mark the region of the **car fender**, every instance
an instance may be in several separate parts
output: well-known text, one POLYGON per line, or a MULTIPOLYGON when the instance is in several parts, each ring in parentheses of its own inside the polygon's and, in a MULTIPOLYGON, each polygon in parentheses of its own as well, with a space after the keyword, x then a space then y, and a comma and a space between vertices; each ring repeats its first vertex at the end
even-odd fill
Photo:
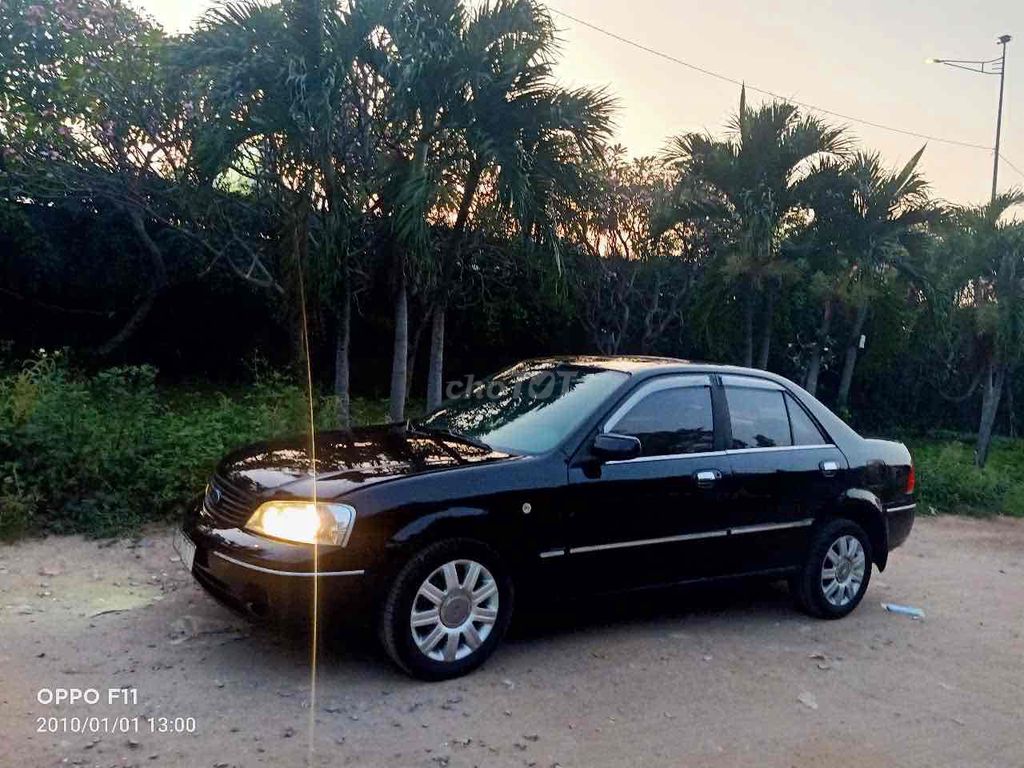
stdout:
POLYGON ((885 569, 889 553, 888 538, 888 531, 885 519, 884 505, 877 495, 868 490, 860 488, 851 488, 842 493, 834 511, 834 517, 844 517, 852 520, 860 525, 868 535, 872 547, 875 564, 881 572, 885 569))

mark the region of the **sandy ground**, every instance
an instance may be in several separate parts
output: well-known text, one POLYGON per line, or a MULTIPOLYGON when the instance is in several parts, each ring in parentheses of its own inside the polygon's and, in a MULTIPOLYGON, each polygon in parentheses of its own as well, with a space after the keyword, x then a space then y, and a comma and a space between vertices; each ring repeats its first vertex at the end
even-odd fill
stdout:
POLYGON ((842 622, 817 622, 791 610, 784 587, 768 584, 666 592, 520 617, 506 643, 483 669, 465 679, 436 684, 418 683, 399 674, 358 634, 321 653, 316 697, 311 718, 308 640, 249 625, 213 602, 186 576, 169 546, 170 530, 156 529, 137 541, 95 542, 67 536, 0 548, 0 766, 321 766, 813 766, 849 764, 889 766, 1024 766, 1024 520, 920 519, 907 545, 895 553, 885 574, 876 574, 862 607, 842 622), (72 717, 140 717, 137 734, 68 733, 72 717), (98 688, 98 704, 40 704, 40 688, 98 688), (147 717, 195 717, 196 733, 152 733, 147 717), (883 600, 914 605, 928 612, 923 621, 883 612, 883 600), (138 703, 107 703, 107 688, 135 687, 138 703), (41 718, 55 718, 56 733, 37 732, 41 718))

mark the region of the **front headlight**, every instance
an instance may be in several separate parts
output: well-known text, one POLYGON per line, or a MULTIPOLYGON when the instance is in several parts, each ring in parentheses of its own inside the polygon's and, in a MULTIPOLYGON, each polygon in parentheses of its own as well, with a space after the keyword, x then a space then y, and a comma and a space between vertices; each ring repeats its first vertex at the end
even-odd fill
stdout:
POLYGON ((251 532, 279 539, 300 543, 345 546, 351 533, 355 518, 355 509, 345 504, 303 501, 271 501, 263 504, 255 511, 244 527, 251 532))

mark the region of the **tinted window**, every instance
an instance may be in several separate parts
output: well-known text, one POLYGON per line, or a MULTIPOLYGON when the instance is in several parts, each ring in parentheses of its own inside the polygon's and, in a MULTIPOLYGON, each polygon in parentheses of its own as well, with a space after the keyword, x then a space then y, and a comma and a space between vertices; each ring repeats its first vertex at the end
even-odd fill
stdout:
POLYGON ((732 430, 732 447, 736 449, 784 446, 792 445, 788 415, 782 392, 778 390, 729 387, 725 389, 730 414, 732 430))
POLYGON ((616 371, 550 363, 523 363, 506 370, 480 383, 462 397, 446 401, 441 407, 413 425, 430 429, 447 430, 482 442, 497 449, 519 453, 540 453, 554 448, 610 397, 612 392, 628 380, 628 374, 616 371))
POLYGON ((794 445, 820 445, 828 442, 817 426, 802 407, 790 396, 786 394, 786 404, 788 408, 794 445))
POLYGON ((668 455, 709 451, 713 449, 713 421, 710 388, 694 386, 659 390, 648 395, 639 402, 610 428, 613 432, 637 437, 642 443, 642 456, 668 455))

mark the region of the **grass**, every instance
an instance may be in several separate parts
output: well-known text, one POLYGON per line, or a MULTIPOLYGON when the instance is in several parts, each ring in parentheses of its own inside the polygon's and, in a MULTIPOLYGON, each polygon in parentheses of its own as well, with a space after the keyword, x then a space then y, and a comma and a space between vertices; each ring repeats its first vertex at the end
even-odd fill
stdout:
POLYGON ((982 470, 973 465, 974 445, 972 439, 952 437, 946 438, 906 438, 914 459, 921 510, 976 516, 1007 515, 1024 518, 1024 439, 995 438, 987 464, 982 470))

